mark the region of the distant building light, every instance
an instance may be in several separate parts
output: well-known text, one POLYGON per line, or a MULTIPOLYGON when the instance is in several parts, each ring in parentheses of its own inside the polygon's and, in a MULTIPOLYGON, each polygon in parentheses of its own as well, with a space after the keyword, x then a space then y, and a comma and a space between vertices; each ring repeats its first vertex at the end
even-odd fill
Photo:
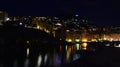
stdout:
POLYGON ((69 32, 71 30, 66 30, 66 32, 69 32))
POLYGON ((56 23, 58 24, 54 24, 60 26, 63 24, 60 23, 56 23))
POLYGON ((66 39, 67 42, 72 42, 72 39, 66 39))
POLYGON ((78 17, 80 15, 77 14, 74 16, 78 17))
POLYGON ((37 28, 38 29, 41 27, 38 25, 37 28))
POLYGON ((84 38, 83 37, 82 42, 87 42, 87 40, 88 39, 84 38))
POLYGON ((80 42, 80 39, 75 39, 76 42, 80 42))
POLYGON ((20 22, 19 25, 20 25, 24 24, 20 22))
POLYGON ((113 38, 111 38, 110 41, 113 41, 113 38))
POLYGON ((29 41, 26 41, 27 44, 29 44, 29 41))
POLYGON ((93 31, 96 31, 95 27, 94 29, 93 27, 93 31))
POLYGON ((6 21, 9 21, 10 19, 11 18, 6 18, 6 21))

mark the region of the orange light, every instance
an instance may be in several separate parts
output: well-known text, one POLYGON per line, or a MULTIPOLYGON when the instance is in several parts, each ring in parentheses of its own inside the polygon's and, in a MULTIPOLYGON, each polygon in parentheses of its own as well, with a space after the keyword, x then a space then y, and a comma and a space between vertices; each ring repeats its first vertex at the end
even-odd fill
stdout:
POLYGON ((84 48, 86 48, 88 44, 86 43, 82 43, 81 47, 82 46, 84 48))
POLYGON ((84 38, 83 37, 82 42, 87 42, 87 40, 88 39, 84 38))

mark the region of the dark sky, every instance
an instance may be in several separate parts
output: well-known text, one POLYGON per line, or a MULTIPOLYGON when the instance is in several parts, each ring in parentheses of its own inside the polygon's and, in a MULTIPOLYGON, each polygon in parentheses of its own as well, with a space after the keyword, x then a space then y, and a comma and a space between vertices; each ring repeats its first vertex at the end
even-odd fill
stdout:
POLYGON ((120 3, 119 1, 111 0, 1 0, 0 3, 0 10, 4 10, 8 12, 10 16, 19 15, 23 16, 28 15, 38 16, 45 15, 70 15, 79 14, 79 16, 87 18, 90 20, 95 22, 99 24, 108 25, 119 25, 120 23, 120 3))

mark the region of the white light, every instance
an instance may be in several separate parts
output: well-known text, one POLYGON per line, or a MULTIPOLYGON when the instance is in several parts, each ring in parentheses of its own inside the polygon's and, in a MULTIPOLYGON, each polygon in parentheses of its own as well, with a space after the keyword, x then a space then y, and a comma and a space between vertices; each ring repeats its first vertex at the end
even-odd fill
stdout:
POLYGON ((80 15, 77 14, 74 16, 78 17, 80 15))
POLYGON ((43 56, 39 55, 37 65, 37 67, 40 67, 42 61, 42 57, 43 56))
POLYGON ((67 44, 66 46, 66 52, 67 50, 67 44))
POLYGON ((66 30, 66 32, 69 32, 71 30, 66 30))
POLYGON ((6 21, 9 21, 10 19, 11 18, 6 18, 6 21))
POLYGON ((120 47, 120 44, 116 45, 118 46, 114 46, 116 47, 120 47))
POLYGON ((54 24, 60 26, 63 24, 60 23, 56 23, 58 24, 54 24))
POLYGON ((24 24, 20 22, 19 25, 20 25, 24 24))

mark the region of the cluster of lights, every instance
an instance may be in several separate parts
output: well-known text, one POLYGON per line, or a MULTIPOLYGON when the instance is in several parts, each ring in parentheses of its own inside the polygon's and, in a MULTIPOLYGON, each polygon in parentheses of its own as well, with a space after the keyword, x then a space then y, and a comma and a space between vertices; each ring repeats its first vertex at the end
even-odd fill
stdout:
POLYGON ((66 39, 67 42, 72 42, 72 39, 66 39))
MULTIPOLYGON (((75 42, 80 43, 78 42, 88 42, 87 38, 84 38, 80 41, 80 39, 75 39, 75 42)), ((67 42, 73 42, 73 40, 69 38, 70 39, 66 39, 67 42)))

